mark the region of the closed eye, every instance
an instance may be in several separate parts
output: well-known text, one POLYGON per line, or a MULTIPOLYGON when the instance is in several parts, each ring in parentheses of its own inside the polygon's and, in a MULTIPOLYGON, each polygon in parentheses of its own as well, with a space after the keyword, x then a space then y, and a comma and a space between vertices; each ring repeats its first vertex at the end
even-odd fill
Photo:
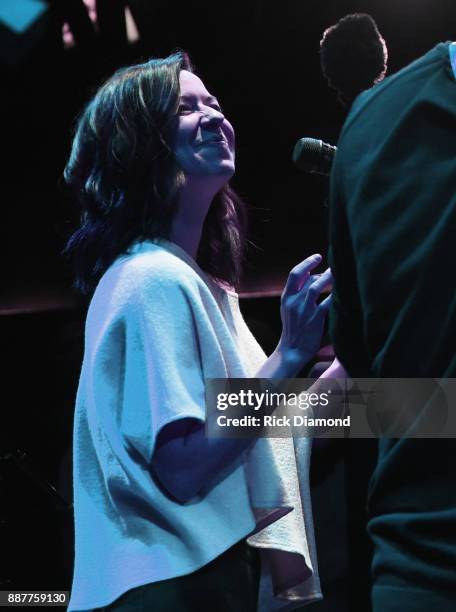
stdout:
MULTIPOLYGON (((200 109, 194 108, 190 105, 186 103, 181 103, 178 107, 178 114, 189 114, 193 112, 197 111, 200 109)), ((218 103, 209 103, 211 104, 206 105, 220 113, 224 112, 223 111, 218 103)))

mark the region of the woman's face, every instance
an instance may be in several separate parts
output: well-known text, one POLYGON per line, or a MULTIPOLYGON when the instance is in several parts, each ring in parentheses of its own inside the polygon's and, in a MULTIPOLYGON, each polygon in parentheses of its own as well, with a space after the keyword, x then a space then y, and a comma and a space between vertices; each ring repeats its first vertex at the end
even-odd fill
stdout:
POLYGON ((178 124, 175 136, 173 150, 178 163, 186 177, 226 177, 226 182, 233 175, 235 167, 234 154, 234 132, 231 125, 224 116, 216 99, 208 92, 203 83, 195 74, 182 70, 179 75, 180 87, 180 103, 178 115, 178 124))

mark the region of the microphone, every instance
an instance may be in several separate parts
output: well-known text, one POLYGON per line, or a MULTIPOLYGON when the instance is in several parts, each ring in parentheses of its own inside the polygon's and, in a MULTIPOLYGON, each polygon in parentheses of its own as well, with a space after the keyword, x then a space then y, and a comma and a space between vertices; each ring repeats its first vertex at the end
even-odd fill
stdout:
POLYGON ((330 175, 333 159, 338 147, 325 143, 321 140, 310 138, 301 138, 296 144, 294 148, 292 158, 295 165, 302 171, 328 176, 330 175))

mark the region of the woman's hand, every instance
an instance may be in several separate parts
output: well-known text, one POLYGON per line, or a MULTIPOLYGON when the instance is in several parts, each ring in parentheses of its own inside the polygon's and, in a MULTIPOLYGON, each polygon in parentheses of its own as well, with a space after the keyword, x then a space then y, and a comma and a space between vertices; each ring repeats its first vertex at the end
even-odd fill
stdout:
POLYGON ((336 357, 335 357, 330 365, 323 373, 319 378, 325 379, 323 378, 344 379, 351 380, 348 374, 345 369, 336 357))
POLYGON ((332 275, 329 268, 321 274, 312 275, 311 271, 320 264, 322 259, 321 255, 312 255, 293 268, 290 273, 284 290, 281 299, 282 334, 276 350, 286 362, 294 363, 298 370, 311 360, 320 347, 324 326, 325 319, 331 302, 331 294, 318 305, 317 300, 322 292, 332 284, 332 275))

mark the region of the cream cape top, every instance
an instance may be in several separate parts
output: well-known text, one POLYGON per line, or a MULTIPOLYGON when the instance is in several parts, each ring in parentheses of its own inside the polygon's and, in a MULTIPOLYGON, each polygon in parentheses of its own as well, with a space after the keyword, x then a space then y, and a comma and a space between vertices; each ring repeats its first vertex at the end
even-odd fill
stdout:
POLYGON ((75 530, 75 566, 69 612, 107 606, 127 590, 151 582, 191 573, 211 561, 244 537, 250 544, 264 549, 259 609, 270 611, 292 602, 293 607, 321 597, 315 558, 308 484, 309 440, 260 439, 197 497, 184 505, 172 500, 160 487, 149 468, 156 437, 163 425, 188 416, 205 421, 205 379, 253 376, 266 358, 241 316, 236 295, 217 286, 181 248, 165 240, 137 242, 123 255, 103 275, 91 301, 86 321, 85 350, 76 401, 73 458, 75 530))

